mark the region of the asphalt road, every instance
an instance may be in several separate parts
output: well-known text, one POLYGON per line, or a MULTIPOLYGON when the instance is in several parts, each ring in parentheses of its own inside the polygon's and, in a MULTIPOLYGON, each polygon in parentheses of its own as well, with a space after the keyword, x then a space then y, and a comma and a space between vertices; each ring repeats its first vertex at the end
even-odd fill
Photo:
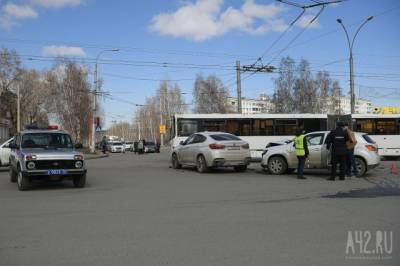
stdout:
MULTIPOLYGON (((0 170, 0 265, 39 265, 243 265, 400 265, 400 175, 389 174, 391 162, 383 162, 380 168, 373 171, 364 179, 353 178, 349 180, 332 182, 326 181, 326 173, 307 173, 308 180, 297 180, 294 175, 274 176, 264 173, 256 163, 245 173, 222 170, 206 174, 199 174, 191 169, 177 170, 169 168, 168 153, 141 155, 127 154, 114 154, 107 158, 88 161, 88 186, 83 189, 75 189, 69 182, 37 184, 32 191, 21 192, 17 190, 16 184, 10 183, 7 170, 0 170), (376 254, 362 254, 359 246, 355 245, 355 253, 346 253, 349 235, 357 231, 369 232, 373 235, 367 249, 375 249, 375 234, 377 230, 393 234, 392 252, 376 254)), ((395 164, 400 168, 400 161, 395 164)))

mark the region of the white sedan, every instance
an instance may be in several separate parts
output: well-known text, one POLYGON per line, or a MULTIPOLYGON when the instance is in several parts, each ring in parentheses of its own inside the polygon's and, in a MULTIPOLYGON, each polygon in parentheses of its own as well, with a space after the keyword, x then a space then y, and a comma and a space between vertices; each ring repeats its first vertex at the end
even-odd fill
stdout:
POLYGON ((0 145, 0 166, 8 166, 9 164, 10 149, 9 146, 10 142, 14 139, 12 138, 8 140, 7 141, 0 145))
POLYGON ((210 168, 221 167, 232 167, 237 171, 245 171, 250 161, 251 157, 249 149, 249 144, 236 136, 225 132, 201 132, 191 135, 172 150, 171 159, 173 168, 177 169, 182 167, 182 165, 189 166, 195 166, 198 172, 207 172, 210 168))

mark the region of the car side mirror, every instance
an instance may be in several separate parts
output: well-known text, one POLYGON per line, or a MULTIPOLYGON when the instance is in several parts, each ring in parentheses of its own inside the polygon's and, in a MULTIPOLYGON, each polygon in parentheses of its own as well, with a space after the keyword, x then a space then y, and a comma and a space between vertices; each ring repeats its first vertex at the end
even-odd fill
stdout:
POLYGON ((7 146, 11 149, 18 149, 18 145, 15 144, 15 143, 11 143, 7 146))
POLYGON ((82 149, 83 147, 82 143, 78 143, 77 144, 76 143, 74 147, 76 148, 74 149, 82 149))
POLYGON ((185 145, 185 141, 180 141, 180 143, 179 144, 184 146, 185 145))

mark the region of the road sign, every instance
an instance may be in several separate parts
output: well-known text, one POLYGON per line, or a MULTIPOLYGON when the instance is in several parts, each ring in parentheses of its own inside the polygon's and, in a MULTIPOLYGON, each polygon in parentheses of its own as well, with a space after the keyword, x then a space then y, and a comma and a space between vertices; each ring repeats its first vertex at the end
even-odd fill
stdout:
POLYGON ((159 128, 160 132, 160 134, 165 134, 166 132, 166 125, 164 124, 160 124, 159 128))

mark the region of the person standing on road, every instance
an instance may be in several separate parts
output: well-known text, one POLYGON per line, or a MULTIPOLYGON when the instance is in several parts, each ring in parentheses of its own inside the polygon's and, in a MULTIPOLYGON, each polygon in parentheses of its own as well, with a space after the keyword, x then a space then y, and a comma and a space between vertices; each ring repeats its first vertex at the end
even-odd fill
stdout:
POLYGON ((143 154, 144 152, 144 142, 145 144, 144 140, 139 140, 138 147, 138 154, 143 154))
POLYGON ((101 143, 102 150, 103 154, 106 154, 107 142, 106 136, 103 136, 101 143))
POLYGON ((346 175, 349 177, 353 176, 351 175, 357 176, 358 174, 357 168, 355 163, 354 150, 355 147, 357 143, 354 132, 350 129, 349 125, 346 122, 345 126, 345 130, 348 136, 348 140, 346 142, 347 151, 346 152, 346 175))
POLYGON ((298 158, 297 177, 299 179, 307 179, 303 176, 304 164, 305 166, 305 161, 309 154, 306 138, 305 139, 304 133, 302 129, 298 129, 296 133, 296 135, 294 139, 294 145, 296 152, 297 160, 298 158))
POLYGON ((338 121, 336 128, 329 133, 327 137, 327 147, 331 152, 331 176, 327 179, 334 182, 336 175, 337 163, 341 164, 340 165, 340 173, 339 177, 341 181, 345 179, 346 163, 346 154, 347 152, 346 141, 348 141, 348 135, 345 130, 343 122, 338 121))

